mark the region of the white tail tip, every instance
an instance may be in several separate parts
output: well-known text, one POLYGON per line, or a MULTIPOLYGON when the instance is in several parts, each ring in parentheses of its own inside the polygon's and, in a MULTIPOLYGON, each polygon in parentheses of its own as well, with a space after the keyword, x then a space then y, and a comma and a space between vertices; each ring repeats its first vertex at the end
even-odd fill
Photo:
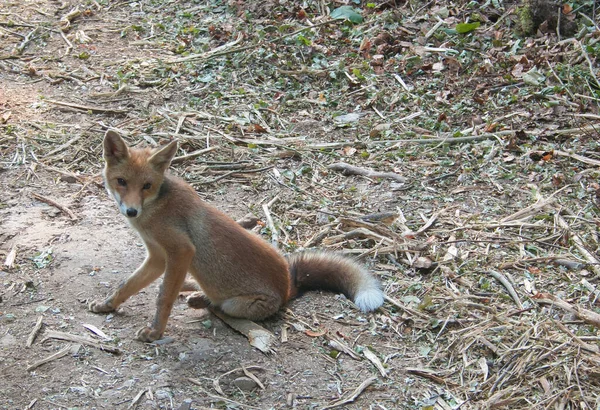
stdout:
POLYGON ((361 290, 356 294, 354 303, 358 306, 358 308, 364 312, 372 311, 378 308, 383 304, 384 300, 384 295, 382 290, 378 288, 366 288, 368 289, 361 290))

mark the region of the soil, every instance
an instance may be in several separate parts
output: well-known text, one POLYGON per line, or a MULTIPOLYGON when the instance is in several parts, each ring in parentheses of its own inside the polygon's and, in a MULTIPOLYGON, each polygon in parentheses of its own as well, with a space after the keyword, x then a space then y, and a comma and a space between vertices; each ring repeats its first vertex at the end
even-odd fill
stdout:
POLYGON ((189 409, 270 408, 420 409, 593 409, 600 403, 598 370, 598 269, 599 184, 597 26, 585 5, 564 19, 579 28, 577 40, 560 41, 552 30, 521 38, 513 26, 520 20, 513 6, 488 1, 474 12, 475 2, 370 2, 212 1, 3 0, 0 12, 0 263, 0 409, 189 409), (145 289, 112 314, 92 314, 87 303, 107 295, 144 260, 145 248, 102 187, 102 137, 112 127, 133 144, 159 146, 178 138, 180 157, 213 146, 215 151, 177 162, 171 169, 194 186, 200 197, 237 219, 251 212, 263 220, 255 231, 269 241, 273 239, 262 206, 269 203, 283 253, 314 246, 357 256, 381 281, 387 297, 384 307, 365 315, 341 295, 313 291, 293 301, 277 315, 261 323, 278 339, 272 354, 260 353, 247 339, 207 311, 188 308, 183 293, 174 308, 163 339, 149 345, 135 340, 136 331, 152 320, 159 282, 145 289), (405 183, 385 178, 346 175, 327 168, 338 161, 406 177, 405 183), (86 337, 92 344, 49 338, 54 332, 86 337), (40 319, 41 327, 30 347, 27 342, 40 319), (342 19, 328 18, 335 8, 342 19), (372 219, 382 212, 392 219, 372 219), (565 303, 554 307, 551 296, 565 303))

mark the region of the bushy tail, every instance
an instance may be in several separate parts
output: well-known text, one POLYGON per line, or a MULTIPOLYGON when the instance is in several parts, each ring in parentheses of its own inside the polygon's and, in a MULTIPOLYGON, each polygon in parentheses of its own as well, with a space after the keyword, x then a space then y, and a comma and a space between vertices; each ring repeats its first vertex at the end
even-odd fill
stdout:
POLYGON ((357 263, 346 257, 326 252, 303 252, 287 256, 291 278, 291 286, 290 299, 299 296, 303 291, 312 290, 325 290, 342 293, 351 300, 364 312, 375 310, 383 304, 384 296, 377 279, 357 263))

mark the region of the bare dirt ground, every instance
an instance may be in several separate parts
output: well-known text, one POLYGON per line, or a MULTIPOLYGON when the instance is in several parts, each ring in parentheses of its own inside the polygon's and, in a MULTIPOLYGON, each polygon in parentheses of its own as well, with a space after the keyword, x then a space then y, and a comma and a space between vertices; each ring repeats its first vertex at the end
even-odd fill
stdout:
POLYGON ((4 1, 0 10, 0 261, 0 408, 150 408, 181 409, 228 408, 469 409, 489 408, 600 409, 600 329, 598 241, 600 178, 598 43, 597 19, 589 3, 563 5, 559 23, 555 7, 542 2, 515 4, 460 2, 345 2, 97 1, 4 1), (152 345, 134 341, 135 332, 152 318, 158 283, 135 296, 113 315, 90 314, 87 302, 106 295, 144 259, 144 248, 101 187, 102 137, 108 127, 116 128, 133 144, 159 145, 177 137, 181 147, 173 171, 187 179, 203 198, 237 219, 250 212, 265 220, 262 205, 269 202, 276 233, 263 223, 256 231, 288 253, 307 247, 327 248, 359 257, 380 278, 389 299, 375 314, 362 314, 342 296, 316 292, 307 294, 261 325, 277 335, 276 351, 268 356, 251 347, 246 338, 207 312, 189 309, 182 297, 172 313, 164 339, 152 345), (345 175, 329 167, 339 161, 389 175, 345 175), (86 337, 97 345, 53 339, 57 332, 86 337), (42 326, 30 347, 26 344, 39 320, 42 326), (245 370, 261 382, 244 385, 245 370), (208 147, 215 149, 198 157, 192 154, 208 147))

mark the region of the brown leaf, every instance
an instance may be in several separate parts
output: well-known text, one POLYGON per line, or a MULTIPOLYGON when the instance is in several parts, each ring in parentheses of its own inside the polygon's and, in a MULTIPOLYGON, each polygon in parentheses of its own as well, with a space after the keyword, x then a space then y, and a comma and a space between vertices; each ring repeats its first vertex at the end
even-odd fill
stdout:
POLYGON ((327 330, 323 328, 320 329, 316 331, 310 330, 306 330, 305 333, 307 335, 310 337, 319 337, 325 335, 327 332, 327 330))

